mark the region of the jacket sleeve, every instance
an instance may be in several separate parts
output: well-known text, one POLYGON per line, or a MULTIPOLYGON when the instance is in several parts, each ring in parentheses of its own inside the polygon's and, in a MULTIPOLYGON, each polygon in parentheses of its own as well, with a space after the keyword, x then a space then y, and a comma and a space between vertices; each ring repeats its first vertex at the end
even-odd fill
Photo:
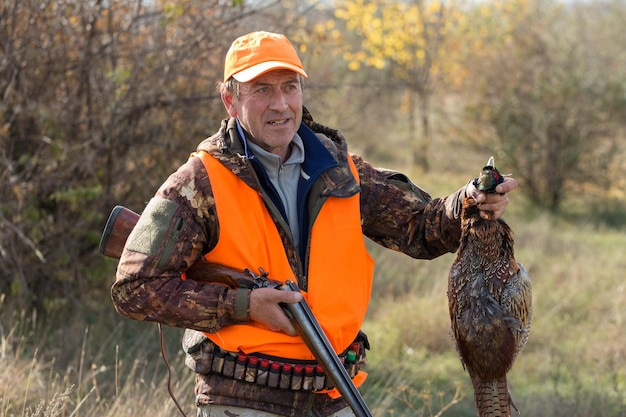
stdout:
POLYGON ((446 197, 433 199, 428 193, 411 182, 404 174, 374 167, 357 155, 351 155, 359 171, 361 190, 361 213, 364 234, 374 241, 386 247, 419 259, 433 259, 446 253, 453 252, 458 248, 460 236, 460 205, 465 195, 465 187, 446 197))
POLYGON ((112 299, 116 309, 121 315, 135 320, 155 321, 168 325, 210 332, 215 332, 225 325, 249 321, 249 290, 236 289, 224 284, 196 281, 189 279, 183 280, 181 276, 198 258, 215 244, 218 228, 210 185, 206 173, 198 174, 198 170, 204 170, 202 162, 194 158, 185 164, 164 183, 146 207, 127 241, 118 265, 115 282, 111 291, 112 299))

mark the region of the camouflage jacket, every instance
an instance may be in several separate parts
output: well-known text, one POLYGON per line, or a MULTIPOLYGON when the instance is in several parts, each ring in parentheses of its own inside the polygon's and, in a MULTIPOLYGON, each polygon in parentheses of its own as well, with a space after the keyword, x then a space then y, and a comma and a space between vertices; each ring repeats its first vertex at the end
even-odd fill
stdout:
MULTIPOLYGON (((249 321, 249 305, 236 305, 244 302, 234 289, 224 285, 181 279, 181 274, 200 257, 215 246, 219 233, 219 220, 216 215, 209 178, 200 158, 191 158, 164 182, 146 208, 127 242, 118 266, 116 280, 112 288, 112 297, 116 310, 122 315, 136 320, 153 321, 176 327, 212 332, 230 324, 249 321)), ((465 195, 465 186, 448 197, 434 199, 400 173, 374 167, 358 155, 348 153, 346 141, 339 132, 314 122, 306 110, 303 120, 339 164, 321 174, 308 194, 309 213, 314 213, 325 196, 344 190, 347 181, 354 183, 352 192, 360 192, 361 219, 363 234, 383 246, 406 254, 414 258, 431 259, 457 249, 460 236, 459 208, 465 195), (346 159, 351 157, 358 170, 359 184, 355 184, 346 159)), ((196 388, 197 402, 247 406, 286 415, 300 415, 297 411, 307 403, 315 415, 323 416, 345 406, 344 400, 332 401, 325 395, 277 391, 271 395, 246 383, 233 380, 224 383, 219 376, 199 373, 196 388)), ((246 156, 234 119, 223 121, 219 131, 199 145, 198 149, 209 152, 235 173, 247 184, 263 193, 258 177, 246 156)), ((268 206, 281 236, 285 250, 301 287, 306 288, 304 268, 290 237, 288 225, 276 209, 268 206)))

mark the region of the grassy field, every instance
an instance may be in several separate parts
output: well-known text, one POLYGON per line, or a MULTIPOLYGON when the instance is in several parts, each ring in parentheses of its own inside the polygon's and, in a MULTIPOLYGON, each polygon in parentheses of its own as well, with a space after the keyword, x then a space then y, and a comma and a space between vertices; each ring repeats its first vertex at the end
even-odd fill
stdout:
MULTIPOLYGON (((516 403, 524 416, 614 417, 626 415, 626 288, 623 272, 626 262, 622 254, 626 245, 626 235, 622 232, 559 224, 545 216, 536 219, 510 222, 517 231, 516 256, 527 268, 533 280, 534 312, 530 341, 509 375, 509 387, 516 403)), ((465 398, 443 415, 450 416, 474 416, 471 402, 472 392, 468 377, 463 373, 448 333, 448 325, 445 275, 453 257, 447 257, 418 266, 403 264, 399 258, 385 255, 379 264, 395 265, 397 270, 377 283, 375 301, 366 327, 374 348, 371 358, 372 378, 375 382, 366 393, 380 416, 434 415, 440 408, 440 394, 444 404, 451 400, 458 384, 462 385, 465 398), (406 411, 412 407, 417 411, 406 411)))
MULTIPOLYGON (((516 258, 525 265, 533 281, 534 313, 530 341, 509 375, 509 388, 523 416, 578 417, 617 417, 626 415, 626 284, 624 277, 626 238, 624 231, 599 226, 591 215, 570 222, 526 209, 520 196, 514 196, 506 217, 516 234, 516 258)), ((104 304, 102 317, 91 318, 89 327, 78 318, 61 326, 23 312, 8 311, 6 299, 0 301, 0 416, 103 416, 175 416, 178 412, 167 391, 167 371, 159 352, 157 325, 125 321, 104 304)), ((377 417, 426 416, 474 416, 471 387, 459 361, 450 338, 446 294, 448 270, 453 259, 452 253, 433 261, 415 261, 372 245, 372 253, 377 260, 377 270, 372 302, 365 327, 372 346, 368 366, 370 376, 362 390, 368 404, 377 417)), ((193 376, 183 365, 179 342, 181 333, 178 329, 165 328, 165 338, 172 367, 172 387, 188 416, 195 415, 193 404, 193 376)))

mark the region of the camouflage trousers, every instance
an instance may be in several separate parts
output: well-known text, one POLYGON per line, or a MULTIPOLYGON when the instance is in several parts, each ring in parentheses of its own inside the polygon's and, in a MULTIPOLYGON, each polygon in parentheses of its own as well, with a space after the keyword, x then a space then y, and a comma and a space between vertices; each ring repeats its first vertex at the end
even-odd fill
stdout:
MULTIPOLYGON (((197 417, 281 417, 280 415, 268 412, 245 408, 231 406, 217 405, 199 405, 197 409, 197 417)), ((355 417, 353 411, 348 407, 347 407, 333 414, 328 417, 355 417)))

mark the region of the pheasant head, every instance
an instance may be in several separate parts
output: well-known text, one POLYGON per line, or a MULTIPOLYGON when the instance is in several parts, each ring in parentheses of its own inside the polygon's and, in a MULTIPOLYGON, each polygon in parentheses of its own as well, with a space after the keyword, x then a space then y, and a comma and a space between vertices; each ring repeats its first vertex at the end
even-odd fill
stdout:
POLYGON ((489 158, 486 166, 483 167, 478 177, 474 180, 473 184, 478 190, 489 193, 495 193, 496 186, 504 181, 504 178, 496 168, 495 165, 493 156, 489 158))

